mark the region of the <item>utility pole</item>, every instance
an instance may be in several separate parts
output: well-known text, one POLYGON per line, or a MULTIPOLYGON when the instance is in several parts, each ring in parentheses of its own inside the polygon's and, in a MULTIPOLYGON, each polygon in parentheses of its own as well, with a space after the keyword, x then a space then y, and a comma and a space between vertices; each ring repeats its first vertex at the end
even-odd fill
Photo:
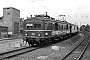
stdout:
POLYGON ((45 12, 46 14, 47 17, 47 12, 45 12))
POLYGON ((45 12, 46 14, 46 19, 47 17, 47 12, 45 12))

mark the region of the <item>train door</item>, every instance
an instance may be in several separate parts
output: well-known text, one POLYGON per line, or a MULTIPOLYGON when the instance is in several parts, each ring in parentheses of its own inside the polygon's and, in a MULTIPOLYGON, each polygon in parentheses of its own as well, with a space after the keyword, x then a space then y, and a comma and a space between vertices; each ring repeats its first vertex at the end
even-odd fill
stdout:
POLYGON ((70 35, 72 32, 72 25, 70 23, 70 35))
POLYGON ((58 30, 58 23, 55 23, 55 30, 58 30))

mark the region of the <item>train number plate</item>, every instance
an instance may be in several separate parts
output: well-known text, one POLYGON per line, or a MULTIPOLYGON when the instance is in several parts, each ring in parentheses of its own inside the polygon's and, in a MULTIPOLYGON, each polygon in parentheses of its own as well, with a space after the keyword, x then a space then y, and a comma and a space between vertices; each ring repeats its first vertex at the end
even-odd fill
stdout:
POLYGON ((35 33, 32 33, 32 35, 35 35, 35 33))

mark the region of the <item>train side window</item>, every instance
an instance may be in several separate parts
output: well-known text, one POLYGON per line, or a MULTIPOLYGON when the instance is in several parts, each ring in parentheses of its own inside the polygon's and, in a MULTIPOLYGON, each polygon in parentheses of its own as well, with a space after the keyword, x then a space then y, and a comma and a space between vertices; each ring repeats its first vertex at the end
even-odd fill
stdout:
POLYGON ((75 27, 74 25, 74 29, 75 31, 75 27))
POLYGON ((58 26, 59 28, 60 31, 60 25, 58 26))
POLYGON ((63 30, 63 25, 61 25, 61 30, 63 30))
POLYGON ((61 24, 60 26, 60 31, 61 29, 61 24))
POLYGON ((70 25, 69 28, 72 29, 72 25, 70 25))
POLYGON ((64 24, 64 31, 66 27, 65 26, 64 24))
POLYGON ((47 29, 48 30, 52 30, 53 28, 53 24, 51 23, 49 23, 47 29))
POLYGON ((66 25, 66 30, 68 30, 68 25, 66 25))
POLYGON ((75 30, 78 28, 75 26, 74 29, 75 30))
POLYGON ((55 30, 58 30, 58 23, 55 23, 55 30))
POLYGON ((47 30, 47 23, 45 23, 45 30, 47 30))
POLYGON ((52 30, 55 30, 55 24, 52 24, 52 30))

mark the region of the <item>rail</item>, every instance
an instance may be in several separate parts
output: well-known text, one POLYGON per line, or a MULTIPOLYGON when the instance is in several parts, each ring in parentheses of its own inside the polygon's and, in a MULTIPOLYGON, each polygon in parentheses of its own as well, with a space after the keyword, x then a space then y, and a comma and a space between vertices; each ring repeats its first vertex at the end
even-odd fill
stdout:
POLYGON ((2 60, 14 57, 18 55, 19 55, 29 52, 33 51, 40 48, 41 47, 34 47, 36 48, 32 47, 28 46, 30 47, 26 47, 14 50, 6 52, 0 53, 0 60, 2 60))
MULTIPOLYGON (((80 45, 84 42, 85 38, 84 36, 84 38, 80 43, 75 46, 65 55, 60 59, 63 60, 64 60, 70 56, 80 45)), ((89 37, 88 37, 88 41, 85 46, 85 47, 78 58, 75 60, 80 60, 87 48, 89 43, 89 37)), ((88 36, 90 36, 88 34, 90 33, 86 34, 88 36)))

